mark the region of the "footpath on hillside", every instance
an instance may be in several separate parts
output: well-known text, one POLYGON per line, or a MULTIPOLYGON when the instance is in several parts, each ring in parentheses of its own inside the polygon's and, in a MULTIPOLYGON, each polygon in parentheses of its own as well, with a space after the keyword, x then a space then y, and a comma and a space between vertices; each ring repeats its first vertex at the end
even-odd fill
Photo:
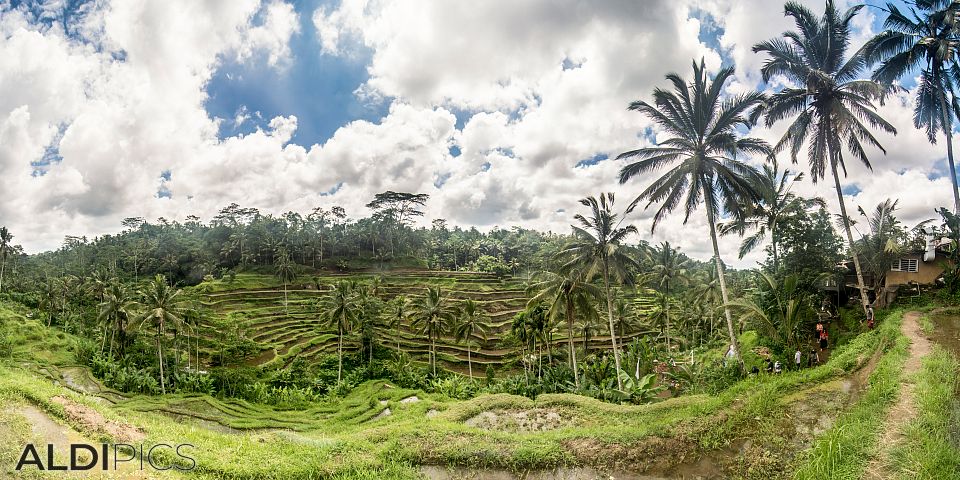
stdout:
POLYGON ((866 467, 862 479, 867 480, 882 480, 891 478, 890 467, 890 451, 903 436, 903 430, 917 415, 913 377, 920 369, 922 358, 929 354, 932 348, 931 343, 922 330, 919 323, 920 312, 908 312, 903 316, 901 331, 910 341, 908 358, 905 362, 901 376, 902 381, 899 396, 895 405, 888 411, 883 424, 882 432, 877 445, 877 454, 866 467))

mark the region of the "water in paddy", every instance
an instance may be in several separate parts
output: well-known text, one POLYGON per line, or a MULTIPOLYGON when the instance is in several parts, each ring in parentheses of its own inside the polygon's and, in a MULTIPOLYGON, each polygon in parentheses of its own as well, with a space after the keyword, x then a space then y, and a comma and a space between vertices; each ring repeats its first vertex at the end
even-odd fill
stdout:
POLYGON ((931 339, 936 343, 942 346, 958 357, 960 357, 960 312, 951 310, 949 313, 945 312, 932 314, 931 319, 934 324, 934 330, 931 339))

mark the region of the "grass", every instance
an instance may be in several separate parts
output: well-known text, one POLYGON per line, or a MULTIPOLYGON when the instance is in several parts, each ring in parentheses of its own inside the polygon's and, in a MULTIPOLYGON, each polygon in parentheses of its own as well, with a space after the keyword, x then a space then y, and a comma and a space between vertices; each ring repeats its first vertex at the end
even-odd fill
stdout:
MULTIPOLYGON (((869 455, 879 436, 887 410, 896 400, 900 387, 903 364, 908 354, 909 340, 899 332, 903 312, 895 312, 887 317, 876 331, 882 337, 890 340, 886 350, 869 379, 869 385, 857 403, 841 415, 829 430, 817 439, 811 449, 802 456, 794 476, 797 479, 847 479, 860 478, 869 459, 869 455)), ((857 340, 866 336, 862 334, 857 340)))
MULTIPOLYGON (((846 457, 857 452, 848 445, 870 428, 861 428, 856 411, 865 415, 873 408, 882 412, 893 377, 897 380, 905 346, 899 337, 899 312, 887 317, 876 330, 861 335, 835 351, 827 364, 797 372, 749 377, 717 395, 687 395, 648 405, 616 405, 577 395, 563 394, 542 395, 535 400, 505 394, 485 395, 466 401, 455 401, 417 391, 388 387, 381 381, 366 382, 344 398, 318 402, 304 410, 282 410, 262 405, 201 395, 136 396, 114 398, 116 406, 98 403, 76 394, 21 366, 26 360, 51 370, 74 363, 68 350, 73 338, 25 318, 18 312, 0 306, 0 316, 26 328, 17 329, 18 341, 13 360, 0 361, 0 403, 33 403, 53 417, 64 420, 63 408, 49 399, 64 395, 113 418, 139 426, 146 433, 148 445, 164 441, 197 444, 198 477, 205 478, 418 478, 420 464, 522 470, 586 465, 606 466, 647 462, 659 455, 675 459, 679 449, 689 456, 721 449, 742 438, 785 441, 780 427, 788 415, 787 405, 806 390, 837 379, 863 366, 877 349, 886 351, 871 379, 871 387, 850 412, 843 414, 838 426, 816 442, 813 452, 802 460, 812 466, 822 450, 846 457), (545 409, 560 414, 565 423, 555 430, 529 432, 488 430, 467 426, 464 422, 482 412, 513 412, 545 409), (415 403, 399 402, 413 394, 422 400, 415 403), (212 422, 229 428, 204 428, 203 422, 212 422), (48 353, 33 357, 38 344, 48 353), (389 417, 377 417, 388 408, 393 412, 389 417)), ((0 455, 22 439, 18 436, 0 437, 0 455)), ((96 435, 77 423, 70 426, 87 435, 96 435)), ((816 477, 821 470, 810 470, 810 478, 842 478, 837 476, 816 477)))
POLYGON ((960 479, 960 406, 959 391, 960 362, 944 348, 936 346, 931 354, 924 358, 916 379, 916 397, 918 404, 918 414, 916 419, 906 426, 904 439, 894 450, 892 454, 899 477, 905 479, 960 479))

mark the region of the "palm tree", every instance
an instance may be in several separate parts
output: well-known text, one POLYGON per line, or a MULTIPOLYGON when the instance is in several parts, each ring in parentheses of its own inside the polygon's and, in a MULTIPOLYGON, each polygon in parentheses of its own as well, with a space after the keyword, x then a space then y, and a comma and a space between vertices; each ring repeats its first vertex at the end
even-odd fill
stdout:
POLYGON ((562 269, 557 273, 547 271, 539 273, 536 282, 528 287, 527 291, 533 295, 528 303, 528 308, 543 303, 548 304, 548 312, 551 321, 556 321, 560 314, 564 314, 567 325, 567 337, 569 360, 575 379, 575 384, 579 389, 579 376, 574 343, 576 316, 577 309, 584 310, 593 308, 593 302, 601 298, 602 294, 601 290, 594 285, 586 281, 583 269, 577 268, 562 269))
POLYGON ((386 311, 386 325, 395 332, 397 339, 397 355, 400 356, 400 338, 403 324, 407 319, 409 315, 408 309, 409 305, 408 299, 402 295, 398 295, 390 302, 386 311))
POLYGON ((473 378, 472 370, 471 343, 476 342, 473 339, 474 335, 478 335, 485 340, 487 333, 486 316, 483 311, 479 309, 476 302, 470 299, 461 302, 460 311, 459 322, 454 330, 454 333, 458 341, 462 341, 466 344, 468 351, 468 369, 470 377, 473 378))
POLYGON ((662 295, 663 309, 665 324, 665 333, 668 353, 670 349, 670 329, 669 302, 671 297, 672 287, 688 283, 688 268, 690 264, 690 260, 665 241, 657 248, 652 248, 647 251, 648 259, 652 267, 648 277, 651 283, 662 295))
POLYGON ((120 337, 120 353, 122 357, 126 331, 126 322, 134 313, 137 303, 130 291, 124 284, 115 279, 105 287, 103 301, 99 304, 100 310, 97 320, 104 324, 104 331, 111 328, 110 341, 110 349, 108 356, 112 356, 115 335, 119 333, 120 337))
POLYGON ((430 361, 433 375, 436 376, 436 341, 439 336, 446 332, 456 317, 455 311, 441 291, 440 287, 428 287, 425 295, 421 297, 414 303, 413 308, 414 325, 419 328, 422 333, 426 334, 430 342, 430 361))
POLYGON ((319 305, 320 315, 326 325, 335 327, 338 335, 338 385, 342 380, 343 352, 343 336, 351 330, 358 317, 362 307, 357 301, 351 283, 345 280, 341 280, 335 284, 331 293, 323 298, 319 305))
MULTIPOLYGON (((611 283, 615 281, 624 284, 632 284, 631 268, 639 267, 637 263, 628 253, 622 243, 628 236, 638 232, 634 225, 621 226, 622 221, 617 220, 618 214, 613 213, 614 193, 600 194, 599 202, 594 196, 583 198, 580 203, 591 208, 590 218, 577 214, 574 218, 580 222, 580 227, 572 226, 574 233, 574 240, 563 250, 561 255, 572 259, 563 268, 582 268, 587 279, 602 277, 606 301, 610 336, 616 368, 620 370, 620 359, 613 317, 613 300, 611 292, 611 283)), ((622 389, 622 382, 617 374, 618 388, 622 389)), ((629 208, 625 214, 631 213, 629 208)))
POLYGON ((742 212, 743 216, 723 225, 720 229, 721 235, 736 233, 742 236, 749 230, 756 230, 756 232, 742 241, 739 253, 740 259, 759 245, 769 232, 771 240, 772 267, 774 272, 778 272, 778 246, 779 234, 778 229, 780 221, 791 213, 801 209, 807 209, 826 206, 824 200, 818 197, 810 199, 799 196, 791 191, 794 185, 802 180, 804 176, 802 172, 795 175, 788 169, 780 173, 778 161, 774 158, 770 163, 765 164, 754 188, 759 197, 758 202, 742 212))
MULTIPOLYGON (((794 115, 793 122, 773 149, 775 153, 789 147, 792 161, 796 163, 798 154, 804 144, 808 143, 808 160, 813 183, 823 178, 828 167, 833 178, 843 224, 851 250, 854 243, 842 190, 838 168, 846 172, 842 151, 843 143, 852 157, 872 169, 864 146, 873 146, 886 153, 865 123, 895 135, 896 129, 876 112, 872 101, 883 97, 887 90, 875 81, 858 79, 866 65, 865 51, 859 50, 845 60, 851 33, 851 22, 863 5, 854 6, 841 14, 836 10, 833 0, 827 0, 824 16, 817 18, 809 9, 795 2, 785 4, 785 14, 795 20, 797 31, 785 32, 782 39, 773 39, 754 45, 753 52, 766 52, 770 57, 761 69, 765 82, 780 74, 799 87, 786 87, 771 97, 764 109, 767 127, 794 115)), ((869 304, 859 259, 852 254, 864 312, 869 304)))
POLYGON ((623 298, 617 298, 614 304, 614 322, 618 337, 618 341, 621 346, 624 344, 624 338, 627 331, 635 329, 639 325, 638 320, 633 307, 630 302, 623 298))
POLYGON ((11 243, 13 238, 13 236, 5 226, 0 228, 0 292, 2 292, 3 279, 6 260, 8 255, 12 249, 11 243))
MULTIPOLYGON (((738 138, 737 129, 748 125, 747 110, 759 106, 764 98, 762 94, 753 92, 736 95, 724 100, 719 99, 724 85, 734 72, 732 67, 721 69, 712 81, 708 80, 703 59, 699 64, 693 63, 694 82, 688 83, 675 73, 665 76, 675 88, 673 92, 658 88, 653 92, 654 104, 636 100, 628 107, 649 117, 671 136, 658 145, 624 152, 618 158, 640 159, 622 168, 620 175, 621 185, 636 176, 656 171, 668 165, 677 164, 638 195, 633 204, 646 201, 646 209, 655 203, 661 204, 654 217, 651 231, 682 202, 684 210, 684 224, 699 204, 704 203, 724 305, 728 302, 724 270, 717 242, 716 224, 722 210, 736 212, 756 199, 752 186, 758 173, 751 167, 737 158, 739 154, 771 155, 771 148, 765 141, 755 138, 738 138)), ((738 343, 729 309, 725 308, 728 331, 733 352, 742 367, 738 343)))
POLYGON ((529 330, 529 324, 527 320, 527 310, 516 313, 512 320, 510 331, 514 338, 520 343, 521 351, 521 362, 524 367, 525 380, 529 384, 528 365, 526 353, 527 346, 529 346, 531 334, 529 330))
POLYGON ((914 0, 909 3, 909 15, 890 2, 887 6, 889 14, 884 23, 885 30, 869 41, 863 48, 867 64, 881 63, 872 76, 873 80, 889 85, 906 75, 911 74, 919 69, 920 78, 914 110, 914 127, 925 130, 929 141, 935 145, 938 132, 946 136, 947 153, 955 205, 954 213, 960 213, 960 196, 952 144, 952 134, 954 119, 960 109, 955 89, 960 78, 960 66, 957 61, 958 45, 958 16, 960 4, 949 0, 914 0))
POLYGON ((288 283, 293 281, 296 277, 296 270, 295 265, 291 260, 289 253, 285 249, 281 249, 275 257, 275 275, 283 282, 284 294, 284 303, 285 311, 287 311, 288 303, 288 291, 287 289, 288 283))
POLYGON ((795 274, 790 274, 785 277, 782 284, 778 284, 772 276, 765 272, 759 272, 762 300, 744 299, 730 302, 730 306, 740 311, 742 323, 753 319, 768 337, 792 349, 802 345, 800 331, 805 320, 814 316, 809 294, 805 292, 795 274))
POLYGON ((162 393, 165 393, 165 378, 163 368, 164 362, 163 358, 162 339, 166 334, 167 326, 177 327, 183 323, 182 318, 186 300, 178 298, 182 291, 170 286, 164 276, 158 274, 140 293, 142 297, 141 306, 145 311, 138 320, 140 329, 144 324, 151 323, 156 327, 156 339, 157 343, 161 385, 162 393))

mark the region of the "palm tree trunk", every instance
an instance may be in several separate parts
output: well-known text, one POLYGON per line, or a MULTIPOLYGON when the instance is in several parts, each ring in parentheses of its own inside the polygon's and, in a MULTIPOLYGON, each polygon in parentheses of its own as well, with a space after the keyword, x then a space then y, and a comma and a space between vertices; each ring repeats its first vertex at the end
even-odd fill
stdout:
POLYGON ((104 324, 103 330, 103 334, 100 352, 101 356, 105 348, 106 343, 107 331, 107 324, 104 324))
MULTIPOLYGON (((949 165, 955 205, 954 214, 960 214, 960 190, 958 190, 958 183, 955 164, 953 156, 952 137, 952 124, 945 95, 941 95, 941 108, 943 119, 943 128, 946 136, 948 163, 949 165)), ((0 274, 0 280, 2 280, 2 274, 0 274)))
POLYGON ((435 336, 431 336, 431 361, 433 376, 436 377, 436 347, 435 336))
POLYGON ((114 340, 116 331, 115 330, 111 330, 110 343, 110 347, 108 355, 109 358, 112 358, 112 354, 114 346, 114 340))
POLYGON ((161 385, 162 393, 165 394, 165 380, 163 366, 164 361, 163 360, 162 344, 161 343, 162 332, 159 326, 158 327, 157 343, 158 347, 159 367, 161 385))
POLYGON ((668 356, 671 350, 670 335, 670 318, 669 313, 670 309, 669 300, 669 288, 665 289, 664 303, 665 327, 665 333, 666 339, 668 356))
POLYGON ((468 353, 468 365, 469 375, 471 379, 473 378, 472 369, 472 364, 471 349, 469 344, 467 345, 468 353))
POLYGON ((770 225, 771 239, 771 245, 773 261, 773 265, 774 273, 778 272, 779 266, 778 260, 777 237, 776 224, 774 223, 770 225))
POLYGON ((342 350, 343 330, 341 326, 338 330, 338 384, 340 384, 342 379, 342 350))
MULTIPOLYGON (((3 279, 5 266, 6 256, 5 250, 3 253, 2 251, 2 258, 0 258, 0 292, 2 292, 3 279)), ((952 165, 952 159, 951 161, 951 167, 952 165)))
POLYGON ((607 303, 607 309, 611 340, 615 362, 618 390, 623 390, 622 381, 619 374, 620 370, 621 370, 619 352, 616 339, 613 317, 612 306, 612 300, 609 282, 609 270, 606 259, 604 259, 603 270, 604 284, 607 303))
POLYGON ((740 348, 733 324, 732 316, 728 304, 729 303, 723 268, 718 246, 716 231, 716 227, 711 210, 711 205, 707 205, 707 214, 714 256, 714 260, 720 286, 722 299, 724 303, 724 310, 730 342, 735 357, 741 369, 744 370, 744 364, 740 352, 740 348))
MULTIPOLYGON (((846 208, 838 173, 835 161, 831 161, 831 168, 834 179, 836 192, 838 197, 845 233, 847 238, 850 252, 853 259, 861 300, 862 308, 865 314, 869 303, 859 259, 854 248, 854 242, 851 230, 849 219, 847 215, 846 208)), ((833 158, 833 150, 830 142, 828 142, 831 158, 833 158)))
POLYGON ((287 288, 287 284, 288 283, 284 282, 284 306, 285 312, 287 315, 289 314, 288 309, 288 299, 287 288))
POLYGON ((574 342, 573 338, 574 334, 574 323, 572 302, 568 299, 566 303, 566 311, 568 330, 568 347, 571 367, 575 378, 575 385, 579 390, 579 378, 576 359, 574 342))

